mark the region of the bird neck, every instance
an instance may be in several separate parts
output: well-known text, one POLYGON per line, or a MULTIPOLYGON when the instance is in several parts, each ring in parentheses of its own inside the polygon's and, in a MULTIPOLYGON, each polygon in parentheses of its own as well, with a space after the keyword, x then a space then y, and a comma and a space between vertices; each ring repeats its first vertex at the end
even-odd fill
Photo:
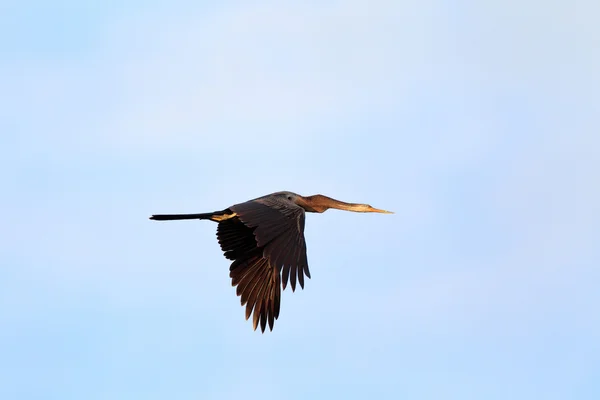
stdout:
POLYGON ((331 208, 349 211, 358 212, 363 212, 367 211, 369 206, 364 204, 347 203, 334 199, 328 197, 323 195, 314 195, 312 196, 303 197, 303 201, 300 205, 307 211, 321 213, 331 208))

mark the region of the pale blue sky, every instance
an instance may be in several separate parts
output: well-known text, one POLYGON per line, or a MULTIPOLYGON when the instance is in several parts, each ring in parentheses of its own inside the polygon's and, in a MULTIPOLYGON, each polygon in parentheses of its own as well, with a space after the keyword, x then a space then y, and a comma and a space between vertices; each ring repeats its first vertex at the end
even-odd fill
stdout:
POLYGON ((2 220, 0 229, 0 399, 366 399, 600 399, 600 77, 598 2, 496 1, 251 2, 127 1, 118 6, 69 0, 49 2, 5 0, 0 6, 0 165, 2 220), (308 195, 318 193, 396 211, 395 215, 363 215, 333 211, 307 217, 306 234, 312 276, 303 292, 283 292, 282 311, 272 333, 253 332, 228 277, 228 264, 216 243, 214 223, 193 221, 158 223, 147 220, 151 213, 211 211, 281 189, 308 195))

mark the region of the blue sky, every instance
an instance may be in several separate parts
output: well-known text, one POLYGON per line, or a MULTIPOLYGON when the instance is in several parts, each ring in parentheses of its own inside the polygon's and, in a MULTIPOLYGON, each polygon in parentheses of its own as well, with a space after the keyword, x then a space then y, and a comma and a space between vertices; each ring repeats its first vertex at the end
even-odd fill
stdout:
POLYGON ((600 246, 600 108, 599 5, 594 2, 491 1, 252 2, 130 1, 114 7, 104 2, 8 2, 0 4, 0 169, 2 219, 0 234, 0 397, 8 399, 150 399, 305 398, 510 399, 596 399, 600 397, 600 246), (395 215, 363 215, 335 211, 307 216, 306 237, 312 277, 302 292, 283 292, 282 310, 274 331, 263 335, 252 330, 228 277, 228 265, 215 240, 215 224, 195 221, 158 223, 146 219, 153 213, 212 211, 281 189, 308 195, 318 193, 395 211, 395 215))

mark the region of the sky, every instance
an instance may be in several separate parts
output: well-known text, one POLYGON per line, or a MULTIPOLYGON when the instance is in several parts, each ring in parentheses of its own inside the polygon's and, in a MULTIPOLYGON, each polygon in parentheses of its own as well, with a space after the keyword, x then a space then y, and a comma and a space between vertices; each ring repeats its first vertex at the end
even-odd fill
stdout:
POLYGON ((4 0, 0 5, 0 207, 0 399, 332 399, 600 399, 600 102, 599 3, 594 1, 313 1, 124 1, 120 2, 57 0, 52 2, 4 0), (253 332, 228 277, 228 265, 215 238, 215 224, 205 221, 154 222, 147 219, 153 213, 209 212, 282 189, 305 195, 320 194, 394 211, 394 215, 358 214, 335 211, 307 215, 305 232, 311 275, 303 291, 283 291, 281 313, 272 333, 253 332))

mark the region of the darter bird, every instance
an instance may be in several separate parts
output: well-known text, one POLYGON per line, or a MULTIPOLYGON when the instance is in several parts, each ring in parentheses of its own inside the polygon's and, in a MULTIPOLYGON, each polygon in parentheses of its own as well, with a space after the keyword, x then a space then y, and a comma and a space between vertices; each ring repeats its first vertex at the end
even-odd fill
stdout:
POLYGON ((304 289, 304 276, 310 278, 304 234, 305 212, 321 213, 331 208, 355 212, 392 213, 387 211, 374 208, 366 204, 345 203, 319 194, 305 197, 291 192, 284 191, 274 193, 210 213, 188 214, 153 215, 149 218, 158 221, 193 219, 217 221, 217 238, 225 257, 233 261, 230 267, 230 277, 243 306, 246 305, 246 320, 253 314, 253 327, 255 331, 259 324, 264 334, 267 323, 272 331, 274 320, 278 318, 280 310, 281 285, 285 291, 289 279, 293 292, 297 281, 304 289))

